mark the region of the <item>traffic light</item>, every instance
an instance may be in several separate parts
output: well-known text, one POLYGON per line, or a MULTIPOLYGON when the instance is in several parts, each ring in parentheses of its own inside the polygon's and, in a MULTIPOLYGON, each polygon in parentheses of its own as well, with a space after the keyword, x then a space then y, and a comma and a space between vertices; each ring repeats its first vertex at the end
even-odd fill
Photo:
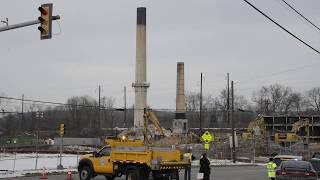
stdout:
POLYGON ((60 126, 60 135, 61 137, 65 135, 66 127, 67 126, 63 123, 61 123, 60 126))
POLYGON ((40 35, 41 39, 51 39, 52 33, 52 7, 53 7, 52 3, 48 3, 50 4, 43 4, 37 9, 40 11, 41 15, 38 19, 40 22, 40 26, 38 28, 40 32, 40 35))

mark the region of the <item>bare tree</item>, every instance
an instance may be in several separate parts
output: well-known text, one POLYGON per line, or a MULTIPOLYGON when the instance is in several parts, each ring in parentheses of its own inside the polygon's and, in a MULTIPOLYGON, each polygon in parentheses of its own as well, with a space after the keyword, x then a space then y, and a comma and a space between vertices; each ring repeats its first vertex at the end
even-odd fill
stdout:
POLYGON ((104 108, 103 113, 104 111, 104 118, 106 123, 109 124, 108 128, 114 128, 114 112, 115 98, 113 97, 103 97, 101 100, 102 107, 104 108))
POLYGON ((263 86, 258 92, 253 92, 253 96, 252 100, 256 105, 256 111, 260 113, 268 113, 269 111, 268 101, 269 99, 268 95, 269 93, 269 89, 267 87, 263 86))
MULTIPOLYGON (((236 91, 234 94, 234 108, 235 110, 240 109, 249 110, 250 108, 248 100, 243 96, 241 95, 236 94, 236 91)), ((223 89, 220 93, 219 97, 215 99, 216 108, 217 108, 222 111, 226 111, 227 109, 227 103, 228 99, 227 90, 225 89, 223 89)), ((230 108, 231 106, 231 95, 230 97, 230 108)))
POLYGON ((298 115, 300 114, 302 109, 301 109, 303 106, 304 105, 303 100, 302 94, 298 92, 293 93, 291 94, 292 106, 293 109, 296 113, 298 115))
POLYGON ((306 99, 307 105, 313 109, 313 110, 319 114, 320 114, 320 87, 315 87, 311 89, 312 90, 307 91, 306 95, 306 99))
MULTIPOLYGON (((9 101, 3 98, 0 98, 0 111, 5 112, 5 109, 9 101)), ((4 93, 0 93, 0 96, 5 97, 6 95, 4 93)))
POLYGON ((96 125, 96 121, 95 120, 97 115, 96 111, 98 102, 91 97, 89 96, 75 96, 73 97, 72 97, 67 100, 67 105, 68 103, 67 109, 69 112, 72 118, 70 125, 72 124, 78 131, 82 128, 93 129, 95 129, 96 125))
MULTIPOLYGON (((79 131, 80 129, 80 116, 78 119, 79 113, 79 106, 77 105, 80 105, 80 98, 75 96, 70 98, 67 101, 68 107, 67 105, 67 110, 70 114, 72 119, 70 125, 72 124, 74 127, 75 128, 79 131)), ((72 128, 71 126, 70 128, 72 128)))
POLYGON ((194 111, 198 109, 199 109, 200 99, 200 94, 198 93, 193 92, 189 91, 187 91, 185 97, 186 95, 185 99, 186 107, 186 111, 194 111))
POLYGON ((258 112, 264 113, 266 114, 279 112, 283 112, 287 113, 289 110, 293 102, 292 99, 292 92, 291 88, 283 86, 278 84, 273 84, 275 85, 270 85, 269 87, 263 86, 258 92, 254 92, 252 100, 256 103, 256 107, 258 112))

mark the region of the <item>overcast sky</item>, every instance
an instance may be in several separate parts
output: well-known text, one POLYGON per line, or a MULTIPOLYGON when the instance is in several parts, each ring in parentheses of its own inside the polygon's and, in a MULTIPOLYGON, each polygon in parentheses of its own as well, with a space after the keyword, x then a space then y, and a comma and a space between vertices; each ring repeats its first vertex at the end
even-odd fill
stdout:
MULTIPOLYGON (((127 104, 132 106, 134 98, 134 89, 130 86, 134 80, 135 60, 136 8, 140 6, 147 6, 147 79, 151 86, 148 90, 148 102, 152 108, 175 108, 176 74, 176 61, 185 61, 185 79, 187 91, 199 91, 200 72, 204 74, 204 93, 210 93, 216 96, 226 85, 226 73, 230 71, 230 78, 235 81, 236 93, 243 95, 250 99, 253 91, 258 90, 261 86, 278 83, 291 87, 295 90, 301 92, 320 85, 319 73, 320 55, 311 50, 277 27, 241 0, 148 0, 143 1, 129 0, 97 0, 93 1, 75 0, 61 1, 51 1, 54 5, 53 15, 59 14, 61 18, 58 23, 53 21, 53 39, 41 41, 37 25, 0 33, 0 91, 11 97, 20 97, 24 93, 26 99, 31 99, 60 102, 66 102, 67 98, 77 95, 88 95, 98 97, 98 84, 102 86, 103 90, 102 95, 115 97, 117 102, 116 107, 123 107, 123 87, 127 85, 127 104)), ((300 19, 279 0, 249 0, 255 5, 291 31, 319 50, 320 46, 320 32, 300 19)), ((38 6, 48 1, 30 0, 0 0, 0 21, 9 18, 9 24, 13 24, 36 19, 39 15, 38 6)), ((313 22, 320 27, 320 0, 287 0, 313 22)))

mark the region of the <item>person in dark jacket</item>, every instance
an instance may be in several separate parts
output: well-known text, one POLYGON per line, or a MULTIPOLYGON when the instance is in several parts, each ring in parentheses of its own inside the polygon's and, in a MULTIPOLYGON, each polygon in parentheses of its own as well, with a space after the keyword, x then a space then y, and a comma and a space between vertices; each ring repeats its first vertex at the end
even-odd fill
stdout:
POLYGON ((202 158, 200 160, 200 168, 199 172, 204 174, 203 180, 210 180, 210 162, 207 157, 206 153, 203 153, 202 158))

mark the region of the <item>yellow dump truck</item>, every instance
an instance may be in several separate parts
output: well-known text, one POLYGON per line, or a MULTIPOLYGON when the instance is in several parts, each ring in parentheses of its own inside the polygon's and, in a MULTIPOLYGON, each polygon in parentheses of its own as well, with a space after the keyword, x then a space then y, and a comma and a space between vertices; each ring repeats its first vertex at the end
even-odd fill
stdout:
POLYGON ((98 175, 104 175, 107 180, 112 180, 125 174, 127 180, 146 180, 151 176, 155 179, 179 179, 179 170, 184 169, 191 164, 184 160, 182 152, 176 149, 170 148, 166 148, 146 147, 141 141, 119 140, 109 140, 107 146, 93 153, 81 156, 78 166, 79 175, 81 180, 89 180, 98 175))

